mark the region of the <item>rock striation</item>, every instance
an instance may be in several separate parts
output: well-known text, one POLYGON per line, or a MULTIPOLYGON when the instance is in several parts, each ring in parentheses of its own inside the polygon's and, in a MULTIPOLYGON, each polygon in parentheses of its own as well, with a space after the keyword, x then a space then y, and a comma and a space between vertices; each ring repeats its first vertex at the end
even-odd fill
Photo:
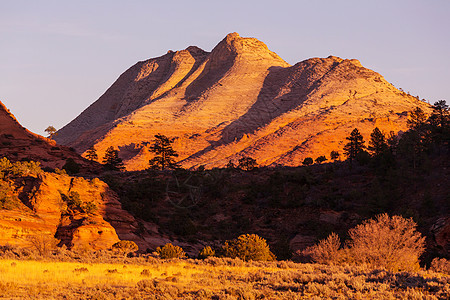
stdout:
POLYGON ((418 106, 428 112, 429 105, 397 89, 379 74, 362 66, 358 60, 333 57, 308 59, 291 66, 256 38, 242 38, 236 33, 230 33, 210 52, 191 46, 184 50, 168 53, 160 57, 137 63, 120 76, 112 86, 103 95, 76 118, 59 131, 55 139, 59 143, 73 147, 81 154, 94 145, 101 156, 110 145, 118 148, 128 170, 141 170, 148 167, 148 161, 152 156, 147 149, 157 132, 176 139, 173 147, 179 154, 181 165, 186 168, 194 168, 203 165, 208 168, 225 166, 230 160, 235 162, 244 155, 256 158, 258 165, 269 166, 279 165, 292 166, 300 165, 305 157, 329 156, 331 150, 342 151, 345 139, 355 127, 368 139, 371 131, 377 126, 386 133, 405 130, 408 112, 418 106))

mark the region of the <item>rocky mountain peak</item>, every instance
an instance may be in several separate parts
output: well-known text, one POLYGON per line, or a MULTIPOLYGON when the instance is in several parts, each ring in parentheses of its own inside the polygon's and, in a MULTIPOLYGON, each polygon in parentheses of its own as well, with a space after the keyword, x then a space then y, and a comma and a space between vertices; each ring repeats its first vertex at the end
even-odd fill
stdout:
POLYGON ((136 64, 123 74, 119 78, 104 95, 73 121, 58 132, 57 141, 83 152, 94 144, 101 155, 110 145, 118 148, 129 170, 146 169, 152 155, 146 146, 159 133, 175 138, 174 148, 178 153, 182 165, 187 168, 202 165, 209 167, 221 167, 244 156, 254 157, 260 165, 299 165, 305 157, 329 156, 331 150, 342 151, 342 141, 356 127, 368 138, 375 126, 385 132, 406 130, 407 112, 418 106, 429 111, 429 105, 396 89, 379 74, 362 66, 357 59, 344 59, 334 56, 307 59, 291 66, 256 38, 241 37, 238 33, 230 33, 209 52, 193 46, 136 64))

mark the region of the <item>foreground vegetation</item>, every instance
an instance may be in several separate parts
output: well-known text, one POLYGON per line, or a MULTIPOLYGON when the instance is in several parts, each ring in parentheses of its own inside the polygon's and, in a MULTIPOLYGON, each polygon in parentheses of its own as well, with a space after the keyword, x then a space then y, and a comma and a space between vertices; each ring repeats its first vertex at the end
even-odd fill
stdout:
POLYGON ((0 297, 40 298, 89 299, 301 299, 305 298, 328 299, 446 299, 450 296, 450 276, 429 271, 395 273, 381 269, 369 269, 364 267, 328 266, 317 264, 298 264, 291 262, 247 262, 237 259, 209 258, 205 260, 163 260, 150 257, 142 258, 126 259, 121 263, 94 263, 0 259, 0 297))

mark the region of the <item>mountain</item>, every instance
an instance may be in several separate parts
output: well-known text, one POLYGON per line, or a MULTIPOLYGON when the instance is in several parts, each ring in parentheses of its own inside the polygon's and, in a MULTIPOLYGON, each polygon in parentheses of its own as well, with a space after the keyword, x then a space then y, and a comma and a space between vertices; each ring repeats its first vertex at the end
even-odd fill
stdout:
POLYGON ((7 157, 10 161, 29 160, 41 162, 41 166, 53 168, 62 168, 66 162, 67 159, 71 158, 80 165, 82 171, 90 170, 88 171, 100 170, 101 166, 96 163, 91 162, 85 159, 68 147, 57 145, 55 141, 30 132, 19 123, 12 113, 8 110, 4 104, 0 101, 0 157, 7 157))
POLYGON ((255 158, 259 165, 278 165, 293 166, 300 165, 305 157, 328 156, 333 149, 342 152, 346 137, 356 126, 368 141, 370 132, 377 126, 386 133, 405 130, 408 112, 418 106, 429 112, 429 105, 397 89, 379 74, 362 66, 358 60, 333 57, 308 59, 291 66, 255 38, 244 38, 235 33, 230 33, 209 53, 192 46, 184 50, 175 52, 169 51, 166 55, 137 63, 120 76, 112 86, 102 96, 75 119, 59 131, 55 139, 58 143, 73 147, 81 154, 94 144, 101 157, 109 145, 118 148, 128 170, 140 170, 148 167, 148 161, 153 155, 147 150, 156 133, 160 133, 175 139, 174 148, 179 154, 181 165, 186 168, 204 165, 208 168, 225 166, 230 160, 236 162, 240 157, 247 156, 255 158))

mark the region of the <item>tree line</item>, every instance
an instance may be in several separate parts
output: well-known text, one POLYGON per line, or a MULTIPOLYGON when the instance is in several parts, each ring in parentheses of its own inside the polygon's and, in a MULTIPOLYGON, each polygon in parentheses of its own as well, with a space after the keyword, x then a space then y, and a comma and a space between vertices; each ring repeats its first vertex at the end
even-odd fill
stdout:
MULTIPOLYGON (((399 154, 410 160, 415 169, 419 163, 424 152, 433 150, 438 152, 447 151, 449 146, 449 118, 449 107, 444 99, 433 104, 431 116, 427 116, 421 108, 417 107, 410 114, 407 123, 410 130, 397 136, 393 131, 386 134, 377 127, 371 132, 367 147, 362 135, 356 127, 346 139, 347 143, 343 146, 342 153, 351 166, 356 162, 363 165, 373 158, 386 164, 393 160, 395 156, 399 154)), ((156 134, 153 143, 148 150, 155 155, 149 162, 149 168, 155 170, 179 169, 181 164, 175 160, 179 155, 173 148, 174 138, 170 138, 162 134, 156 134)), ((120 171, 125 169, 123 162, 119 155, 119 151, 111 146, 106 149, 102 162, 107 170, 116 170, 120 171)), ((249 171, 255 169, 258 165, 255 159, 251 157, 243 156, 235 164, 231 159, 225 167, 229 169, 238 169, 249 171)), ((324 154, 314 159, 308 156, 302 161, 302 165, 309 166, 315 163, 320 164, 328 160, 324 154)), ((86 158, 92 161, 99 160, 96 150, 93 145, 86 152, 86 158)), ((330 154, 331 161, 340 161, 341 153, 334 149, 330 154)), ((201 165, 199 171, 205 168, 201 165)))

